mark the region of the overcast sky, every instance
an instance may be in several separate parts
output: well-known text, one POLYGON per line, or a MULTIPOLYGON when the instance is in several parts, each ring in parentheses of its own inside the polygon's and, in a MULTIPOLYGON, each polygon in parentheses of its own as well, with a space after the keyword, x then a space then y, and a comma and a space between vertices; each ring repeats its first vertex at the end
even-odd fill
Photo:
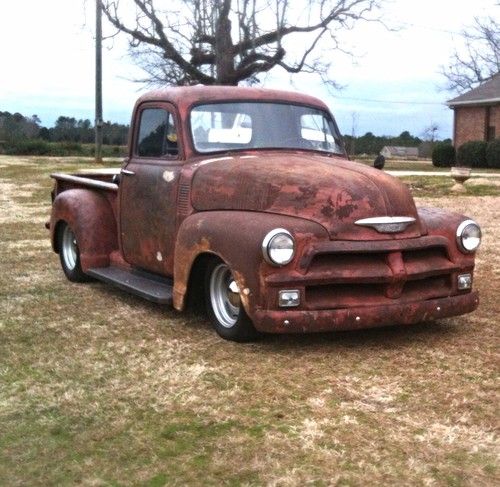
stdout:
MULTIPOLYGON (((324 99, 336 117, 342 133, 351 133, 353 129, 358 136, 370 130, 378 135, 397 135, 405 129, 418 136, 432 123, 438 123, 441 137, 452 137, 452 111, 442 104, 454 95, 442 89, 445 83, 439 72, 441 66, 447 62, 455 46, 463 42, 459 32, 477 16, 500 15, 494 0, 459 1, 455 0, 387 0, 382 2, 384 18, 389 25, 402 27, 398 32, 388 31, 378 24, 361 24, 343 37, 346 47, 357 53, 356 64, 351 58, 332 51, 331 58, 333 62, 332 77, 345 88, 333 93, 325 90, 319 81, 309 76, 301 76, 292 80, 278 71, 266 78, 264 86, 297 90, 311 93, 324 99)), ((24 115, 38 114, 45 126, 51 126, 59 114, 94 120, 94 0, 19 0, 0 3, 0 44, 1 48, 0 111, 20 112, 24 115)), ((124 38, 107 41, 103 55, 104 73, 104 119, 128 124, 135 99, 148 88, 131 81, 143 75, 127 56, 127 43, 124 38)))

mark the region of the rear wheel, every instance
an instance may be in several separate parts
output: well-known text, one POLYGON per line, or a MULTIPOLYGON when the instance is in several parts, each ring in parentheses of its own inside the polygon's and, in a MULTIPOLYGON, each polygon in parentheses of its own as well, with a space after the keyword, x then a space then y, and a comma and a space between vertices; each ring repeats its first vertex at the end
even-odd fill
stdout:
POLYGON ((241 303, 239 290, 228 265, 218 259, 211 260, 207 267, 205 279, 205 294, 207 311, 214 328, 221 337, 230 340, 240 342, 245 342, 250 341, 256 338, 258 334, 241 303))
POLYGON ((92 279, 88 276, 82 270, 80 262, 80 254, 75 234, 71 228, 66 222, 62 222, 58 229, 58 246, 61 265, 66 277, 73 282, 86 282, 92 279))

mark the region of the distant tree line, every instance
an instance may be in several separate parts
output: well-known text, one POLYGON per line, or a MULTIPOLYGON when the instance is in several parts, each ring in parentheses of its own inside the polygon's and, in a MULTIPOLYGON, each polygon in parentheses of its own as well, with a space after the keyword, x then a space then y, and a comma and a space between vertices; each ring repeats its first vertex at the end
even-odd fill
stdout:
MULTIPOLYGON (((0 140, 4 143, 10 143, 22 140, 28 140, 39 139, 49 142, 70 142, 86 144, 94 142, 94 128, 90 120, 86 119, 77 119, 73 117, 59 116, 55 123, 54 127, 48 128, 41 125, 41 121, 37 115, 26 117, 19 113, 11 113, 7 111, 0 111, 0 140)), ((129 126, 117 123, 105 122, 103 129, 103 143, 107 145, 127 145, 127 140, 129 126)))
MULTIPOLYGON (((43 127, 37 114, 27 117, 20 114, 0 111, 0 150, 7 148, 7 152, 16 153, 53 153, 42 143, 62 143, 68 149, 72 143, 72 152, 78 152, 77 145, 84 144, 94 144, 94 128, 90 120, 64 116, 59 116, 52 128, 43 127)), ((438 141, 434 139, 434 132, 421 138, 411 135, 409 131, 404 131, 398 136, 376 136, 372 132, 368 132, 361 136, 343 135, 348 154, 353 155, 365 154, 370 155, 378 154, 384 146, 418 147, 420 157, 430 157, 434 146, 438 141)), ((129 126, 117 123, 105 122, 104 127, 104 144, 112 146, 123 146, 127 144, 129 126)), ((446 139, 445 142, 451 143, 451 139, 446 139)))
MULTIPOLYGON (((398 137, 388 136, 375 136, 372 132, 368 132, 361 136, 355 137, 351 135, 344 135, 344 140, 347 152, 351 155, 360 155, 364 154, 371 155, 378 154, 386 146, 393 146, 412 147, 419 148, 419 157, 430 157, 432 152, 433 146, 437 142, 434 138, 434 134, 421 138, 411 135, 409 131, 403 131, 398 137)), ((451 143, 451 139, 447 139, 443 142, 451 143)))

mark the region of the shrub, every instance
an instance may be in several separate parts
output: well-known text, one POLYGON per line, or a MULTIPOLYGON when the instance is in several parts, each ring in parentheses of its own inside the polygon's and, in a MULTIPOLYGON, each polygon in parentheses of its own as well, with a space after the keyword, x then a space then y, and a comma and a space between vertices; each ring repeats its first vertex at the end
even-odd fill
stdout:
POLYGON ((458 148, 457 153, 457 165, 461 166, 477 168, 478 167, 486 167, 486 149, 487 143, 484 141, 470 141, 463 144, 458 148))
POLYGON ((82 151, 82 146, 80 143, 76 142, 69 141, 65 141, 60 144, 61 148, 69 153, 81 153, 82 151))
MULTIPOLYGON (((125 156, 127 152, 127 146, 113 146, 105 145, 104 144, 102 153, 103 157, 125 157, 125 156)), ((96 152, 94 151, 93 151, 92 155, 96 152)))
POLYGON ((9 155, 48 155, 51 151, 51 147, 49 143, 43 140, 37 139, 32 139, 30 140, 24 139, 12 141, 7 143, 5 147, 5 153, 9 155))
POLYGON ((434 148, 432 152, 432 162, 434 166, 439 167, 449 167, 455 164, 455 148, 451 144, 445 143, 438 143, 434 148))
POLYGON ((486 163, 487 167, 492 168, 500 168, 500 139, 496 139, 491 141, 487 144, 486 153, 486 163))
POLYGON ((81 144, 79 143, 68 141, 62 142, 54 142, 50 144, 51 148, 49 155, 63 157, 84 155, 83 149, 81 144))
MULTIPOLYGON (((19 139, 1 143, 0 148, 0 153, 4 153, 10 155, 28 155, 51 156, 65 157, 72 156, 79 156, 90 157, 94 156, 95 149, 93 144, 83 144, 76 142, 69 141, 59 142, 50 142, 40 139, 19 139)), ((103 157, 122 157, 126 155, 127 146, 109 146, 103 145, 103 157)))

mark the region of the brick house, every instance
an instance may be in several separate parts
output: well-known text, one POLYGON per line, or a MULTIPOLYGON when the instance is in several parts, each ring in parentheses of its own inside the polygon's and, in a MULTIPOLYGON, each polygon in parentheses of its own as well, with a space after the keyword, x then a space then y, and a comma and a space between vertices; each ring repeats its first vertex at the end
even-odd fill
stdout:
POLYGON ((488 80, 477 87, 453 99, 447 101, 447 105, 454 110, 454 128, 453 139, 456 149, 465 142, 473 140, 480 140, 489 141, 500 137, 500 72, 488 80))

